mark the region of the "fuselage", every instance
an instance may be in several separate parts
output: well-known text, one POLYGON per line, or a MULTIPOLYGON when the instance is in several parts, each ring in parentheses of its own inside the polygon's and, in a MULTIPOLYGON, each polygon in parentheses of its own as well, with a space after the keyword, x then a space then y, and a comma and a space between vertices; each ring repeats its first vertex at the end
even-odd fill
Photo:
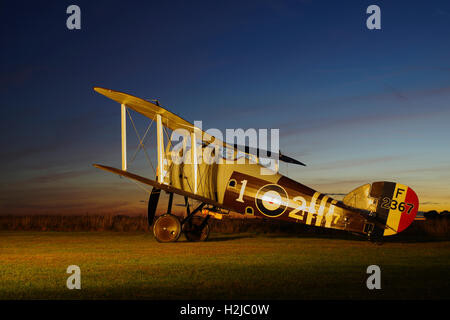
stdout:
MULTIPOLYGON (((238 213, 271 219, 276 219, 300 223, 313 226, 338 229, 364 234, 367 233, 369 222, 355 209, 347 207, 341 202, 280 174, 279 172, 272 172, 268 174, 267 168, 257 163, 242 163, 226 161, 226 159, 221 159, 215 163, 197 162, 197 169, 198 179, 197 194, 218 202, 225 208, 238 213)), ((192 192, 193 171, 190 159, 186 159, 184 163, 177 165, 170 163, 167 168, 170 173, 167 183, 181 189, 192 192)))

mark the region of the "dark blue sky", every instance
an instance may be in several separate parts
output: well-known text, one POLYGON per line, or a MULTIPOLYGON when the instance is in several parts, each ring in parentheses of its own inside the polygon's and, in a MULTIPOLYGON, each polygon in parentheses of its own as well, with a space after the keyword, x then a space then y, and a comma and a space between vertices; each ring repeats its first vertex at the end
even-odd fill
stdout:
POLYGON ((92 163, 118 164, 120 160, 119 106, 95 93, 91 87, 100 86, 129 93, 145 99, 158 98, 165 107, 190 121, 203 120, 204 127, 231 128, 280 128, 282 151, 308 164, 306 168, 287 167, 289 176, 324 192, 347 192, 365 182, 379 180, 398 180, 413 187, 429 208, 450 207, 450 134, 448 128, 450 117, 450 1, 305 1, 78 1, 0 2, 1 37, 2 41, 0 78, 1 86, 1 122, 2 148, 0 160, 3 170, 1 206, 5 212, 70 208, 96 210, 94 195, 104 194, 104 198, 116 198, 123 195, 123 202, 111 203, 114 207, 127 206, 142 195, 132 198, 120 188, 115 177, 107 177, 91 168, 92 163), (366 8, 373 3, 381 7, 381 30, 368 30, 366 8), (66 8, 75 3, 81 8, 81 30, 68 30, 66 8))

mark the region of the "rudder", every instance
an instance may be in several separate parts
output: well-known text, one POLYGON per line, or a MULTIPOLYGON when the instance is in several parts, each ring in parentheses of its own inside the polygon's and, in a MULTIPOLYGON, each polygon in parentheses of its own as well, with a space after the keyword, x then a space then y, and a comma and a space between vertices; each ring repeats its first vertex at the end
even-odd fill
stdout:
POLYGON ((377 210, 376 209, 378 219, 382 219, 386 226, 386 228, 383 233, 383 236, 393 235, 405 230, 413 221, 417 213, 419 205, 418 198, 413 189, 403 184, 391 182, 376 182, 372 184, 370 196, 374 198, 378 199, 377 210))

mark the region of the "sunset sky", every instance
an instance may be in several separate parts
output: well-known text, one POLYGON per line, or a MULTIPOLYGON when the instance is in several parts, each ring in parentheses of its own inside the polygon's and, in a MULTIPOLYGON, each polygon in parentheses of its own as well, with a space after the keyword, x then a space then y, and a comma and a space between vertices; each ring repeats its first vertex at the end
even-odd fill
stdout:
MULTIPOLYGON (((385 180, 409 185, 419 196, 421 211, 450 209, 450 1, 256 1, 74 1, 0 2, 0 13, 2 46, 0 75, 1 107, 1 165, 0 214, 55 213, 145 213, 148 194, 131 182, 92 167, 93 162, 120 167, 120 106, 93 91, 94 85, 129 93, 145 99, 158 99, 163 106, 189 121, 203 120, 203 128, 280 128, 280 151, 305 163, 307 167, 281 165, 282 174, 324 193, 346 193, 364 183, 385 180), (368 30, 366 8, 373 3, 381 7, 381 30, 368 30), (81 30, 68 30, 66 7, 76 3, 81 9, 81 30)), ((129 157, 136 151, 137 143, 130 126, 129 157)), ((142 171, 144 157, 141 151, 136 167, 142 171)), ((148 123, 142 118, 139 123, 141 135, 148 123)), ((147 167, 149 177, 154 172, 147 167)))

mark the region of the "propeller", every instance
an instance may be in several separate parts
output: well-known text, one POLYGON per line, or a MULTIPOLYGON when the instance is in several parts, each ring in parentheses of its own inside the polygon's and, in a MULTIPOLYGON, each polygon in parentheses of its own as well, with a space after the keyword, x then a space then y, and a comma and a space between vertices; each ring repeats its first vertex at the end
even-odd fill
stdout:
POLYGON ((298 165, 306 166, 307 165, 297 160, 282 154, 281 155, 281 150, 279 153, 279 160, 288 163, 290 163, 298 165))
POLYGON ((148 203, 148 223, 150 227, 153 223, 157 207, 159 199, 161 193, 161 189, 160 189, 153 187, 153 188, 150 195, 148 203))

